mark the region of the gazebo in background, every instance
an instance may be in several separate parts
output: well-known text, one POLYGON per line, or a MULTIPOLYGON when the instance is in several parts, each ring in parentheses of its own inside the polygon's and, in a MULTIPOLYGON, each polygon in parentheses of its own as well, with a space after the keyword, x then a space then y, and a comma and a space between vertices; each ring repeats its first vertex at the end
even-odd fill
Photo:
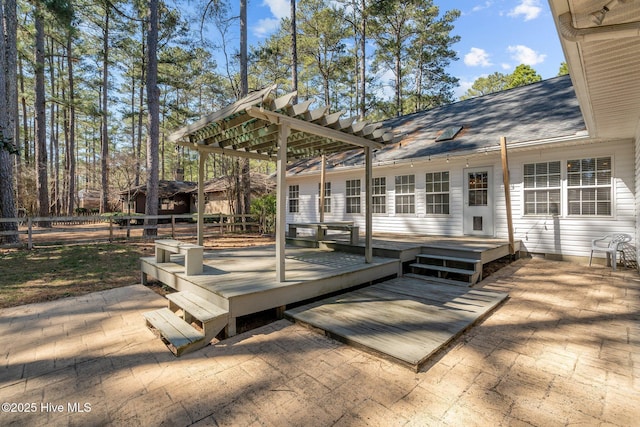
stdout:
MULTIPOLYGON (((198 190, 198 244, 202 245, 203 238, 204 188, 204 165, 208 153, 219 153, 231 156, 275 161, 277 166, 276 178, 277 198, 276 236, 276 274, 279 281, 285 281, 286 175, 288 161, 315 157, 362 148, 365 155, 365 208, 366 216, 365 239, 365 261, 370 264, 372 257, 372 220, 371 211, 372 149, 380 148, 394 139, 394 135, 380 123, 358 122, 353 118, 340 119, 344 112, 329 113, 329 107, 310 109, 312 100, 294 104, 296 93, 292 92, 280 97, 275 97, 276 85, 254 92, 230 105, 172 133, 167 140, 198 151, 199 157, 198 190)), ((324 182, 319 187, 324 190, 324 182)))

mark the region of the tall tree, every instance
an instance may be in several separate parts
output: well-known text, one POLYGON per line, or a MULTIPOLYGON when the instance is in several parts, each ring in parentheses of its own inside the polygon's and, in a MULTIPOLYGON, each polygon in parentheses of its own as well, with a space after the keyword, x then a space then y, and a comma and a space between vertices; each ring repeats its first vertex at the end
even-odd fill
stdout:
MULTIPOLYGON (((292 91, 298 92, 298 63, 297 40, 297 30, 296 7, 296 0, 290 0, 290 8, 291 30, 291 81, 292 91)), ((294 100, 295 103, 297 100, 297 93, 294 100)))
MULTIPOLYGON (((17 154, 16 127, 18 109, 17 94, 17 25, 16 4, 15 0, 5 0, 0 3, 0 100, 4 107, 0 108, 0 218, 15 218, 16 214, 14 194, 13 156, 17 154)), ((0 235, 0 242, 12 244, 17 243, 19 239, 17 234, 0 235)), ((0 224, 0 231, 17 232, 17 223, 9 222, 0 224)))
MULTIPOLYGON (((36 174, 36 184, 38 196, 38 215, 42 217, 47 217, 50 213, 48 186, 47 157, 46 130, 46 115, 45 82, 44 72, 45 68, 45 35, 43 11, 39 1, 36 1, 34 6, 35 42, 35 59, 34 63, 35 71, 35 104, 34 108, 35 116, 35 152, 36 174)), ((48 222, 41 222, 41 226, 48 226, 48 222)))
POLYGON ((103 38, 102 61, 102 81, 101 104, 101 185, 100 212, 104 213, 108 211, 109 193, 109 134, 108 122, 109 116, 108 112, 109 74, 109 52, 110 48, 109 44, 110 18, 110 4, 106 1, 104 9, 103 38))
POLYGON ((517 66, 512 74, 508 76, 508 88, 513 88, 522 86, 537 82, 542 80, 542 78, 530 65, 521 64, 517 66))
POLYGON ((325 105, 331 105, 332 95, 332 84, 345 72, 350 69, 345 42, 351 30, 346 21, 341 18, 344 14, 344 9, 339 9, 337 5, 327 6, 322 0, 306 0, 299 3, 299 22, 300 40, 299 44, 307 74, 307 78, 311 77, 316 79, 317 86, 322 88, 321 95, 325 105))
MULTIPOLYGON (((158 62, 157 58, 158 42, 158 0, 149 0, 148 7, 147 58, 147 72, 146 76, 148 121, 147 150, 147 187, 145 211, 146 215, 158 215, 159 181, 159 92, 157 83, 158 73, 158 62)), ((145 228, 145 235, 150 236, 157 235, 157 228, 145 228)), ((147 225, 156 225, 157 220, 147 220, 147 225)))
POLYGON ((420 85, 415 93, 422 97, 426 86, 434 87, 438 84, 441 89, 435 99, 442 98, 439 103, 449 102, 452 95, 452 86, 457 82, 444 71, 448 60, 455 59, 455 52, 450 48, 459 38, 450 35, 453 21, 459 16, 459 12, 455 10, 446 13, 440 19, 438 7, 433 5, 433 0, 392 0, 376 3, 372 17, 373 33, 377 48, 373 65, 377 71, 391 71, 393 75, 394 103, 391 110, 395 116, 399 116, 405 113, 405 94, 410 76, 420 85), (429 84, 425 85, 423 80, 428 80, 429 84))

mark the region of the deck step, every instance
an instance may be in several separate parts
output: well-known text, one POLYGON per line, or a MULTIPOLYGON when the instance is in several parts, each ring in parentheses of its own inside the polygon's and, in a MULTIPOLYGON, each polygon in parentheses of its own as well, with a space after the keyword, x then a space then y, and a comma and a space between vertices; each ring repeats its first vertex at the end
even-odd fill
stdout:
POLYGON ((228 311, 220 307, 193 293, 186 291, 182 291, 166 295, 167 299, 172 303, 181 308, 195 318, 202 322, 206 322, 214 319, 220 316, 228 315, 228 311))
POLYGON ((462 269, 438 265, 419 263, 413 263, 409 266, 413 268, 418 268, 422 269, 439 271, 458 274, 471 276, 471 275, 475 274, 475 270, 462 269))
POLYGON ((471 287, 472 283, 461 281, 430 276, 412 273, 407 273, 402 276, 406 277, 422 280, 430 283, 452 285, 466 287, 471 287))
POLYGON ((419 259, 430 259, 446 261, 451 261, 461 263, 476 264, 482 261, 479 259, 467 258, 455 257, 443 255, 419 254, 415 256, 419 259))
POLYGON ((210 342, 205 339, 205 334, 199 331, 179 317, 168 308, 163 308, 158 310, 147 312, 143 314, 146 320, 147 326, 160 336, 174 354, 178 357, 185 352, 195 350, 205 346, 210 342))
POLYGON ((182 291, 166 295, 169 302, 169 310, 174 313, 182 310, 181 318, 188 324, 194 322, 203 329, 206 340, 209 341, 215 337, 228 324, 229 318, 229 310, 220 307, 200 296, 188 291, 182 291))

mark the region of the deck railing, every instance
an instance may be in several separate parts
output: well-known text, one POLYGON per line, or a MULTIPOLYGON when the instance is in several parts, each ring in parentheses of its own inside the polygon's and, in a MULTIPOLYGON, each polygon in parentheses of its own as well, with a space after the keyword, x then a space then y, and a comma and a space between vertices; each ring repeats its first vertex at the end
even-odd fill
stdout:
MULTIPOLYGON (((76 243, 84 243, 106 241, 111 242, 118 241, 143 240, 167 237, 175 238, 196 236, 196 214, 162 215, 145 215, 108 214, 102 215, 54 217, 34 217, 0 218, 0 223, 17 223, 17 230, 0 231, 0 247, 25 246, 30 250, 36 245, 62 244, 71 242, 76 243), (19 243, 10 245, 3 243, 3 236, 19 235, 19 243), (145 236, 145 229, 155 229, 157 234, 153 236, 145 236)), ((274 223, 273 219, 263 216, 253 215, 204 214, 204 237, 229 233, 253 232, 266 233, 271 232, 269 225, 274 223)))

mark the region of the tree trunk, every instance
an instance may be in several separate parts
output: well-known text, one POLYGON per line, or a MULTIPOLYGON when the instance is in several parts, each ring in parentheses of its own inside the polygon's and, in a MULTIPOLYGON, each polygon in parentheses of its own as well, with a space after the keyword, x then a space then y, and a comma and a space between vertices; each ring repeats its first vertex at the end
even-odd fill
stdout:
MULTIPOLYGON (((40 2, 35 2, 35 29, 36 33, 35 48, 35 130, 35 153, 37 173, 36 176, 36 185, 38 196, 38 216, 45 217, 50 216, 49 203, 47 163, 46 122, 45 80, 44 75, 45 60, 44 57, 45 41, 44 24, 40 8, 40 2)), ((40 226, 46 227, 51 226, 49 222, 40 222, 40 226)))
MULTIPOLYGON (((296 0, 290 0, 291 16, 291 43, 292 79, 292 90, 297 92, 298 88, 298 75, 297 71, 298 66, 297 47, 297 36, 296 13, 296 0)), ((297 94, 296 94, 293 101, 295 104, 297 101, 297 94)))
MULTIPOLYGON (((148 21, 147 46, 148 55, 147 58, 147 74, 146 78, 147 94, 148 118, 147 153, 147 168, 148 172, 147 183, 146 203, 145 210, 146 215, 158 215, 158 207, 159 141, 159 91, 157 85, 157 53, 158 31, 158 0, 149 0, 148 21)), ((145 236, 153 236, 157 235, 157 227, 152 228, 145 228, 145 236)), ((157 225, 157 220, 147 220, 146 224, 153 226, 157 225)))
POLYGON ((108 198, 109 190, 108 185, 109 181, 108 177, 109 173, 108 162, 109 151, 108 118, 108 71, 109 49, 109 25, 110 11, 108 5, 105 9, 105 17, 103 39, 103 64, 102 77, 101 128, 101 189, 100 212, 104 213, 108 211, 108 198))
POLYGON ((144 99, 144 92, 145 86, 143 83, 146 78, 146 70, 145 63, 146 59, 145 42, 145 25, 143 21, 141 25, 141 37, 142 55, 139 94, 138 129, 138 134, 137 145, 135 155, 135 174, 134 185, 136 186, 140 185, 141 171, 141 160, 142 138, 143 121, 144 99))
POLYGON ((72 38, 71 31, 68 31, 67 46, 67 65, 69 92, 68 121, 68 144, 66 156, 68 168, 68 173, 67 180, 68 184, 67 203, 67 215, 73 215, 75 208, 76 180, 76 160, 75 153, 76 149, 75 138, 75 97, 73 65, 72 42, 72 38))
MULTIPOLYGON (((0 101, 7 108, 0 108, 0 183, 0 217, 5 218, 16 218, 16 213, 14 196, 13 155, 17 154, 17 141, 15 141, 15 124, 17 116, 17 33, 16 0, 5 0, 0 5, 0 42, 0 97, 0 101)), ((0 236, 0 242, 12 244, 18 243, 19 239, 17 234, 0 236)), ((0 223, 0 231, 8 231, 17 232, 17 223, 0 223)))
POLYGON ((361 11, 362 9, 361 26, 360 52, 361 57, 360 76, 360 110, 359 119, 364 121, 366 113, 366 22, 367 18, 366 5, 366 0, 361 0, 361 11))
MULTIPOLYGON (((240 16, 241 44, 240 49, 241 67, 240 98, 245 97, 248 93, 248 81, 247 32, 247 13, 246 8, 247 4, 247 0, 240 0, 240 16)), ((238 173, 241 174, 239 205, 238 208, 241 214, 248 214, 250 210, 250 196, 251 192, 250 171, 250 163, 248 158, 242 158, 240 161, 240 167, 238 173)), ((290 0, 293 2, 296 0, 290 0)))

